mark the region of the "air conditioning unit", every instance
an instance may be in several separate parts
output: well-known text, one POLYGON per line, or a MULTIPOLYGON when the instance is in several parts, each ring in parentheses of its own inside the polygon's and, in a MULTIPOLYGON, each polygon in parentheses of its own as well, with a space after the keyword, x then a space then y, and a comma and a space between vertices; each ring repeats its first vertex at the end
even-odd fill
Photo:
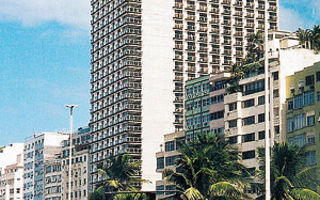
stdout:
POLYGON ((299 80, 298 85, 299 88, 303 88, 305 85, 304 80, 299 80))

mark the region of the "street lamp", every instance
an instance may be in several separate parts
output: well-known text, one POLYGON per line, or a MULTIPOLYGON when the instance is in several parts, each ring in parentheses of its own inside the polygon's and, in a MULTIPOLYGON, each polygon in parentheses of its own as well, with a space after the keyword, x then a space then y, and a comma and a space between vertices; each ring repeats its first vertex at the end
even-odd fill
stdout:
POLYGON ((73 110, 78 107, 78 105, 70 104, 65 106, 70 109, 70 125, 69 146, 69 173, 68 171, 69 176, 68 191, 68 200, 71 200, 71 185, 72 177, 71 175, 72 171, 72 144, 73 140, 72 136, 73 124, 73 110))

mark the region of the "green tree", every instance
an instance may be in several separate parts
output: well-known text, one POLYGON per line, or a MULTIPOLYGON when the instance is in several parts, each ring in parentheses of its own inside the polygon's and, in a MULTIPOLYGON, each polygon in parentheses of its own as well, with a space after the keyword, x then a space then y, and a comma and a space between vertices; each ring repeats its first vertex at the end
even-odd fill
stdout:
MULTIPOLYGON (((315 174, 316 174, 316 167, 306 165, 305 155, 302 148, 301 148, 296 145, 292 145, 285 143, 276 143, 272 149, 271 164, 271 186, 272 200, 320 200, 320 195, 314 191, 318 185, 315 174)), ((264 157, 263 153, 258 155, 264 164, 264 157)), ((261 173, 262 180, 264 180, 264 173, 261 173)))
POLYGON ((98 188, 98 189, 94 191, 94 192, 90 194, 88 199, 91 200, 107 200, 107 199, 104 193, 104 189, 102 188, 98 188))
POLYGON ((263 45, 264 43, 263 36, 261 31, 256 32, 258 33, 248 35, 248 43, 247 48, 246 63, 252 63, 258 61, 259 61, 259 59, 263 57, 263 53, 264 49, 263 45))
POLYGON ((222 199, 249 199, 244 193, 244 189, 248 186, 248 174, 246 168, 239 163, 238 151, 230 146, 222 137, 214 135, 200 135, 192 141, 181 146, 183 147, 179 150, 181 153, 181 157, 176 159, 177 171, 169 170, 164 171, 167 180, 175 185, 176 189, 181 193, 180 198, 190 200, 222 199))

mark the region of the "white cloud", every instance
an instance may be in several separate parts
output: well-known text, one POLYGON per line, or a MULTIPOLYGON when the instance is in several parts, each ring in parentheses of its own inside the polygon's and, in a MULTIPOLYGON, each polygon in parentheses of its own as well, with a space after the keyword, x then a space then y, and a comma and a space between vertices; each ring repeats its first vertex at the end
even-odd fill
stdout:
POLYGON ((287 8, 280 6, 279 9, 279 13, 280 21, 279 19, 280 30, 295 31, 299 28, 306 28, 306 25, 307 27, 309 23, 304 20, 299 14, 297 11, 287 8))
POLYGON ((26 26, 33 26, 48 22, 56 22, 62 25, 66 25, 75 28, 83 30, 89 30, 90 26, 90 0, 0 0, 0 21, 14 21, 19 22, 26 26))

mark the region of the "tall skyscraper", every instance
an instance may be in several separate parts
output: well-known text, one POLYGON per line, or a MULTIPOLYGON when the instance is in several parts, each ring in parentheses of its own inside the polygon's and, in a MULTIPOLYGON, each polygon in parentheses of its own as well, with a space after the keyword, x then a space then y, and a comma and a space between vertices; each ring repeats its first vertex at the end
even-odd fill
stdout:
POLYGON ((102 181, 102 177, 97 173, 97 169, 103 165, 107 156, 111 157, 124 153, 132 154, 133 159, 142 160, 142 177, 154 183, 143 185, 143 189, 154 189, 156 180, 161 178, 156 173, 156 160, 154 155, 157 151, 165 133, 177 131, 184 128, 183 106, 184 94, 184 81, 210 73, 224 70, 229 67, 231 63, 240 62, 243 57, 246 46, 246 36, 264 28, 265 6, 269 7, 268 14, 271 29, 277 29, 277 0, 142 0, 92 0, 92 21, 91 100, 92 107, 90 128, 92 133, 91 166, 91 184, 95 185, 102 181))

